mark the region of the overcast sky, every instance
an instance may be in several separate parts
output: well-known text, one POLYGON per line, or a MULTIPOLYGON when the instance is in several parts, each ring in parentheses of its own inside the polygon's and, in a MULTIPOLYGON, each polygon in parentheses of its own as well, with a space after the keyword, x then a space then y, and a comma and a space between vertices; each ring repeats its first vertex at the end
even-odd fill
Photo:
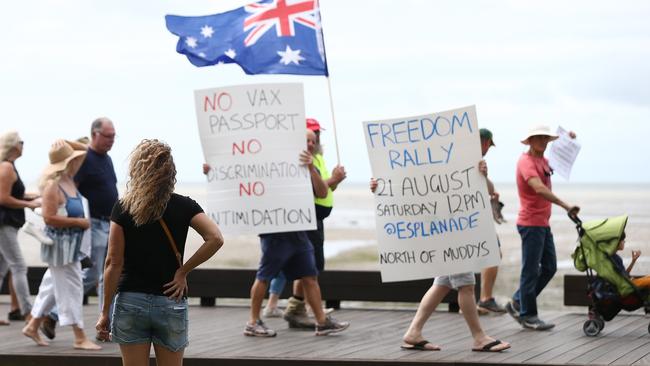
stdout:
MULTIPOLYGON (((497 182, 514 182, 515 162, 525 147, 518 142, 532 124, 544 123, 575 130, 583 147, 572 173, 573 182, 650 182, 650 24, 650 2, 644 1, 455 1, 321 0, 321 12, 335 107, 342 164, 346 166, 351 181, 366 183, 371 174, 362 130, 362 121, 403 117, 441 111, 475 104, 480 126, 492 129, 497 146, 487 156, 491 177, 497 182)), ((317 118, 327 128, 332 126, 325 77, 246 75, 234 64, 199 69, 175 52, 177 38, 165 29, 164 14, 205 15, 231 10, 250 1, 180 0, 45 1, 39 0, 4 3, 0 80, 0 130, 18 129, 25 141, 24 156, 16 163, 25 181, 34 181, 46 163, 48 147, 56 137, 74 138, 88 134, 91 120, 102 115, 114 120, 118 136, 112 154, 120 181, 125 179, 128 152, 143 138, 161 138, 173 147, 180 182, 203 181, 200 169, 202 158, 193 101, 193 90, 229 85, 271 82, 304 82, 307 115, 317 118)), ((326 157, 331 168, 336 162, 331 127, 324 135, 326 157)))

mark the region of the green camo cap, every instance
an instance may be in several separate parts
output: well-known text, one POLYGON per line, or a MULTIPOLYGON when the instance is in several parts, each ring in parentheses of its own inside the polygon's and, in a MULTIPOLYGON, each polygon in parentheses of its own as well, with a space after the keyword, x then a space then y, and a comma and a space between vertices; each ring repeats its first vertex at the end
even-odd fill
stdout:
POLYGON ((491 142, 490 146, 496 146, 493 140, 493 135, 491 131, 485 128, 481 128, 480 131, 480 136, 481 140, 485 140, 489 139, 491 142))

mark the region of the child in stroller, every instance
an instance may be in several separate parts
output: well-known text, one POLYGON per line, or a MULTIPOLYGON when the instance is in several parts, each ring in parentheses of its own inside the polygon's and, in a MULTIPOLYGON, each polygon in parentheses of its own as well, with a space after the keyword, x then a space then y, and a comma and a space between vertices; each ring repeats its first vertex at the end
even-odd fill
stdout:
MULTIPOLYGON (((624 249, 625 241, 625 227, 627 223, 628 216, 622 216, 582 223, 578 217, 570 216, 575 223, 579 236, 579 243, 573 254, 574 264, 576 269, 587 272, 588 284, 587 292, 593 304, 589 307, 589 319, 583 324, 583 330, 587 336, 596 336, 603 330, 606 321, 610 321, 622 310, 633 311, 645 306, 647 311, 650 301, 650 276, 632 280, 629 273, 641 252, 633 252, 633 260, 626 270, 620 257, 615 252, 624 249)), ((650 332, 650 324, 647 331, 650 332)))

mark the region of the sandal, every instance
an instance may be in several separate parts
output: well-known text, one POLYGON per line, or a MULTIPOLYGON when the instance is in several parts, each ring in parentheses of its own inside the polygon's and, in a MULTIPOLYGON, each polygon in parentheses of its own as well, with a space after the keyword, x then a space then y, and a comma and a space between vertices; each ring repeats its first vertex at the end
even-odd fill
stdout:
POLYGON ((404 343, 401 347, 401 348, 406 350, 427 351, 440 351, 441 349, 439 346, 435 345, 430 342, 426 340, 422 340, 422 341, 415 343, 416 344, 404 343), (427 347, 427 345, 432 345, 431 347, 427 347))

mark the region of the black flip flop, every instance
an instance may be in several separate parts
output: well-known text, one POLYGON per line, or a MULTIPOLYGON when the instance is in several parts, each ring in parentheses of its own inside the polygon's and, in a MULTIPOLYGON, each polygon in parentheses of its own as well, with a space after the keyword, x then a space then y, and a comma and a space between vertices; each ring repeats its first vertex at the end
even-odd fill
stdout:
POLYGON ((440 347, 433 345, 437 348, 428 348, 425 346, 432 343, 426 340, 423 340, 414 344, 410 344, 406 343, 401 346, 401 348, 406 350, 425 351, 440 351, 441 349, 440 347))
POLYGON ((509 347, 502 349, 491 349, 494 347, 498 345, 503 343, 503 342, 499 340, 495 340, 495 341, 489 343, 480 348, 472 348, 472 351, 477 352, 500 352, 505 350, 509 348, 511 347, 509 347))

